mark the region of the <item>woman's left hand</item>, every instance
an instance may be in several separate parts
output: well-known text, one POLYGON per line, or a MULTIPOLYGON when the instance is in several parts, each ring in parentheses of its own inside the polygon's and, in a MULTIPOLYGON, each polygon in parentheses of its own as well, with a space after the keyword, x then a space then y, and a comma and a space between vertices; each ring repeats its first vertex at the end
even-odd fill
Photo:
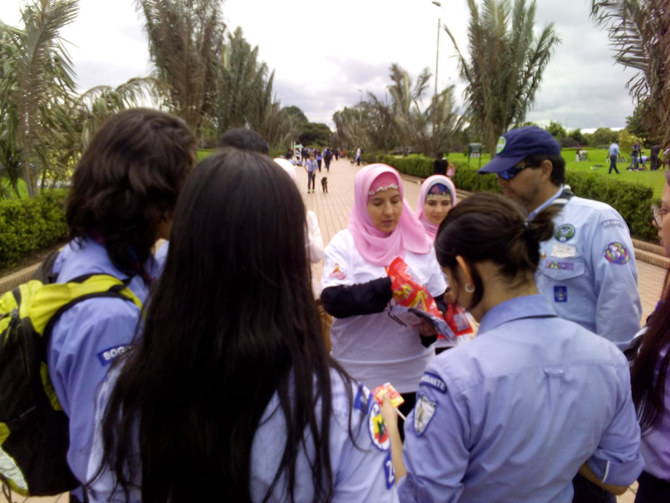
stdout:
POLYGON ((438 334, 434 327, 427 321, 422 319, 420 326, 419 324, 419 329, 421 336, 426 337, 436 337, 438 334))

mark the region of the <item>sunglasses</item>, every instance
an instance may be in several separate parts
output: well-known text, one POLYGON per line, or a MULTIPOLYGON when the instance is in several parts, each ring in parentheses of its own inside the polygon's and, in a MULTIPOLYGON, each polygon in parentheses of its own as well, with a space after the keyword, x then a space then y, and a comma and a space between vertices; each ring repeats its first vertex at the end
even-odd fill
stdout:
POLYGON ((516 165, 504 171, 498 173, 498 175, 504 180, 508 181, 514 178, 518 173, 524 169, 528 168, 539 167, 537 166, 526 165, 520 166, 516 165))

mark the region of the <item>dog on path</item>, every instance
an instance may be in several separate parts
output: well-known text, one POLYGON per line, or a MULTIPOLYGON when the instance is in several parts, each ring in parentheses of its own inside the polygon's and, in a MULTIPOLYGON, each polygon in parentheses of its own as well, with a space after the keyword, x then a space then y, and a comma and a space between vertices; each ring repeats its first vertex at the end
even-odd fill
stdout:
POLYGON ((328 183, 327 176, 326 178, 325 176, 321 178, 322 191, 325 193, 328 193, 328 183))

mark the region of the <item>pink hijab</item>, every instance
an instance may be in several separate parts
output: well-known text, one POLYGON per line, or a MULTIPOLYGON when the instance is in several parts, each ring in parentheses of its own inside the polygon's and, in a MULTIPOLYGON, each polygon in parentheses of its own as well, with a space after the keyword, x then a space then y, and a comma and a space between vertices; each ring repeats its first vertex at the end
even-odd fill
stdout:
POLYGON ((397 257, 403 257, 406 250, 419 254, 426 254, 430 251, 431 243, 418 220, 405 200, 401 178, 395 168, 382 164, 371 164, 361 169, 356 175, 354 183, 354 201, 348 226, 349 230, 352 234, 356 248, 365 260, 373 265, 387 266, 397 257), (393 175, 403 201, 403 209, 398 224, 394 230, 388 234, 379 230, 372 224, 367 209, 367 203, 370 189, 377 178, 384 173, 389 173, 393 175))
POLYGON ((421 187, 417 205, 417 209, 416 214, 419 220, 424 227, 426 232, 433 242, 435 239, 439 226, 429 221, 424 212, 425 201, 429 191, 436 184, 441 184, 446 186, 451 195, 452 202, 452 206, 457 205, 457 198, 455 186, 449 178, 443 175, 434 175, 425 179, 421 187))

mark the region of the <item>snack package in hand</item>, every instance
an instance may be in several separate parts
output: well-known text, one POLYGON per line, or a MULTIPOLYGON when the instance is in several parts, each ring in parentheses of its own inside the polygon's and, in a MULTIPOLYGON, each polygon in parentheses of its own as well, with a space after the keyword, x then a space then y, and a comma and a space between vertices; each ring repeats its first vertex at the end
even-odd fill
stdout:
MULTIPOLYGON (((451 329, 455 336, 467 336, 466 338, 470 337, 474 334, 474 330, 463 308, 457 304, 447 304, 447 311, 444 317, 450 329, 451 329)), ((438 337, 442 337, 440 333, 438 337)))
POLYGON ((402 306, 421 310, 439 318, 443 318, 433 298, 424 285, 419 284, 412 276, 411 270, 401 257, 395 258, 387 269, 388 276, 391 278, 392 284, 393 297, 398 304, 402 306))
POLYGON ((372 394, 376 401, 381 405, 382 405, 385 396, 389 396, 392 405, 396 408, 400 406, 405 400, 389 382, 379 386, 372 390, 372 394))

